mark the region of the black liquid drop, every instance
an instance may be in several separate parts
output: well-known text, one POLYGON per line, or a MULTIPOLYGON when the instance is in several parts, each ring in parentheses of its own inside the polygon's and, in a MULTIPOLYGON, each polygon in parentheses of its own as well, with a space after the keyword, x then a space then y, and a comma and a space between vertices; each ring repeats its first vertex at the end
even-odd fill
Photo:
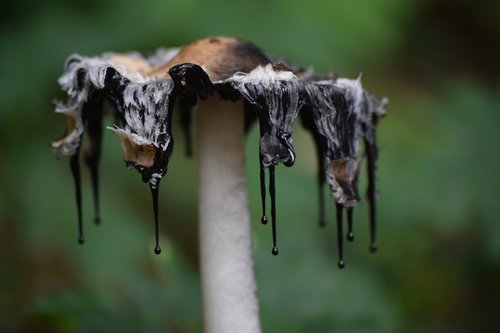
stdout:
POLYGON ((97 91, 93 91, 88 100, 83 107, 83 114, 86 119, 86 131, 88 135, 89 143, 87 151, 85 153, 85 162, 90 171, 91 181, 94 203, 94 221, 97 226, 101 223, 99 201, 99 177, 98 168, 101 154, 102 136, 102 125, 103 109, 104 95, 97 91))
POLYGON ((150 186, 153 202, 154 217, 155 231, 155 237, 156 245, 154 251, 155 254, 157 255, 161 253, 161 249, 159 245, 159 232, 158 211, 158 202, 159 188, 159 184, 158 182, 154 188, 151 184, 150 186))
POLYGON ((354 240, 353 225, 353 208, 351 207, 349 207, 345 210, 347 210, 347 215, 348 229, 347 240, 352 242, 354 240))
POLYGON ((279 251, 278 250, 276 243, 277 243, 276 230, 276 214, 275 181, 275 165, 270 165, 269 168, 270 179, 269 186, 269 191, 271 199, 271 208, 272 230, 272 234, 273 246, 272 253, 273 255, 277 255, 279 251))
POLYGON ((83 228, 82 215, 82 208, 81 185, 80 171, 79 160, 79 148, 75 154, 71 156, 70 161, 70 166, 75 186, 75 196, 77 208, 78 224, 78 243, 82 245, 85 241, 83 228))
POLYGON ((343 230, 343 207, 342 205, 337 203, 336 206, 337 229, 337 233, 338 251, 339 256, 338 267, 340 268, 344 268, 345 264, 344 260, 343 259, 343 237, 344 239, 343 230))
POLYGON ((375 253, 377 249, 376 236, 376 202, 375 204, 376 197, 375 174, 375 167, 376 149, 375 145, 370 143, 367 139, 364 139, 366 152, 367 162, 368 184, 367 193, 369 208, 370 230, 370 235, 371 239, 369 248, 371 253, 375 253))
POLYGON ((261 223, 266 225, 268 221, 266 215, 266 194, 265 173, 265 169, 262 164, 262 157, 259 153, 259 158, 260 162, 259 167, 260 165, 260 182, 261 196, 262 212, 261 223))

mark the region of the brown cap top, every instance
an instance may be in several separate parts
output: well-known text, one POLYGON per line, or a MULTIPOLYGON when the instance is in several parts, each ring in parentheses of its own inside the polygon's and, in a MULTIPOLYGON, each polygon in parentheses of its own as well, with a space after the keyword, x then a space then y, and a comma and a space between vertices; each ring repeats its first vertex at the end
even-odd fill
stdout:
POLYGON ((259 65, 263 65, 270 62, 263 52, 252 43, 232 37, 213 37, 199 40, 182 48, 176 56, 166 64, 155 69, 148 73, 148 76, 164 78, 169 78, 168 71, 173 66, 184 63, 193 63, 202 67, 207 73, 212 81, 224 80, 236 72, 249 72, 259 65))

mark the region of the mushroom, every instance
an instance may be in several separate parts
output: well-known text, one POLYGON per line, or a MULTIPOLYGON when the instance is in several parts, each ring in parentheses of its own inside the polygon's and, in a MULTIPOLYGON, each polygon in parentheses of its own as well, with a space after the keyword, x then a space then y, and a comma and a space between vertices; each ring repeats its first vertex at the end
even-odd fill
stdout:
MULTIPOLYGON (((191 111, 196 106, 197 117, 196 130, 200 185, 199 196, 199 218, 202 284, 206 332, 261 332, 253 264, 244 163, 244 132, 254 120, 258 120, 260 130, 259 155, 262 210, 261 223, 267 224, 265 168, 269 170, 269 192, 271 203, 272 254, 278 255, 276 212, 275 168, 280 162, 290 168, 297 158, 292 143, 293 127, 299 112, 306 128, 310 129, 316 142, 320 163, 319 172, 320 188, 327 181, 337 206, 337 234, 339 246, 339 268, 344 266, 342 254, 343 231, 342 210, 347 207, 350 239, 352 239, 352 208, 359 200, 357 179, 362 158, 358 151, 358 141, 362 138, 365 143, 369 177, 368 195, 371 211, 372 235, 375 229, 375 194, 374 173, 376 156, 375 129, 379 118, 385 114, 385 100, 380 100, 362 89, 359 81, 319 76, 289 63, 275 62, 250 42, 230 37, 204 38, 180 49, 161 49, 152 57, 144 57, 136 53, 124 54, 107 53, 99 57, 69 56, 59 83, 68 95, 68 102, 57 104, 56 111, 68 115, 68 124, 65 136, 51 145, 60 154, 69 156, 75 184, 78 215, 79 242, 83 243, 79 157, 80 146, 85 131, 90 139, 84 159, 90 170, 94 192, 95 220, 99 222, 98 171, 104 99, 110 100, 120 124, 109 128, 121 139, 126 167, 137 169, 152 192, 156 240, 155 253, 160 254, 158 230, 158 197, 160 180, 165 176, 174 147, 171 125, 174 105, 178 105, 190 155, 191 111)), ((320 220, 324 221, 322 193, 320 199, 320 220)))

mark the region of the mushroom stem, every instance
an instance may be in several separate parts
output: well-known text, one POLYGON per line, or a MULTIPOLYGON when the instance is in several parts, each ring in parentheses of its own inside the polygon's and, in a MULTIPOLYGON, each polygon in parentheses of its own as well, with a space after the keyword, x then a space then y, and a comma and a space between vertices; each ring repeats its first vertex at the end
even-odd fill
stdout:
POLYGON ((199 173, 199 219, 201 274, 204 310, 205 333, 252 333, 261 332, 256 284, 254 270, 244 157, 244 119, 243 104, 219 101, 218 96, 210 96, 207 100, 198 102, 197 119, 197 150, 199 173))

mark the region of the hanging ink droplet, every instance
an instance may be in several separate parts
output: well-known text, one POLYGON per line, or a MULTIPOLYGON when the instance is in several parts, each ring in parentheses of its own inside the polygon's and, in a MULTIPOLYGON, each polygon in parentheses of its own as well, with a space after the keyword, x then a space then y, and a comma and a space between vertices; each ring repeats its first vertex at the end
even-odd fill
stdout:
POLYGON ((375 253, 377 251, 376 234, 376 206, 375 202, 376 198, 375 171, 376 147, 374 143, 371 143, 365 138, 364 142, 365 146, 367 162, 368 184, 367 193, 369 208, 370 230, 370 237, 371 237, 369 249, 371 253, 375 253))
MULTIPOLYGON (((323 170, 325 162, 324 150, 326 149, 322 138, 317 131, 311 130, 315 143, 317 154, 318 169, 317 173, 318 179, 318 189, 319 211, 319 227, 326 227, 327 223, 325 217, 325 205, 324 186, 326 182, 326 176, 324 170, 323 170)), ((313 124, 315 123, 311 121, 313 124)))
POLYGON ((158 255, 161 253, 161 249, 159 245, 159 232, 158 211, 158 202, 159 186, 159 182, 155 185, 157 186, 150 185, 151 192, 153 201, 154 219, 155 231, 155 237, 156 245, 154 251, 155 254, 158 255))
POLYGON ((80 170, 79 161, 79 147, 73 156, 71 156, 70 161, 70 167, 71 169, 75 187, 75 196, 77 208, 78 224, 78 243, 82 245, 85 241, 83 228, 82 215, 82 209, 81 186, 80 170))
POLYGON ((347 210, 347 215, 348 229, 347 240, 351 242, 354 240, 353 225, 353 207, 349 207, 345 210, 347 210))
POLYGON ((338 266, 340 268, 344 268, 345 264, 344 260, 343 259, 343 237, 344 239, 343 230, 343 207, 342 205, 337 203, 336 206, 337 229, 337 233, 338 253, 339 257, 338 266))
POLYGON ((97 226, 101 223, 99 201, 99 177, 98 168, 101 154, 102 134, 102 128, 103 106, 104 97, 103 93, 95 90, 91 92, 91 94, 88 100, 83 107, 83 114, 86 119, 86 131, 88 135, 88 147, 85 153, 85 162, 90 171, 91 183, 94 201, 94 221, 97 226))
POLYGON ((269 168, 270 179, 269 186, 269 191, 271 199, 271 209, 272 231, 272 235, 273 245, 272 254, 276 256, 279 252, 279 251, 276 244, 277 243, 276 228, 276 214, 275 181, 275 165, 270 165, 269 168))
POLYGON ((260 163, 259 162, 260 170, 260 175, 261 195, 262 212, 261 223, 266 225, 268 221, 266 215, 266 194, 265 173, 265 169, 262 164, 262 157, 259 153, 259 157, 260 163))

